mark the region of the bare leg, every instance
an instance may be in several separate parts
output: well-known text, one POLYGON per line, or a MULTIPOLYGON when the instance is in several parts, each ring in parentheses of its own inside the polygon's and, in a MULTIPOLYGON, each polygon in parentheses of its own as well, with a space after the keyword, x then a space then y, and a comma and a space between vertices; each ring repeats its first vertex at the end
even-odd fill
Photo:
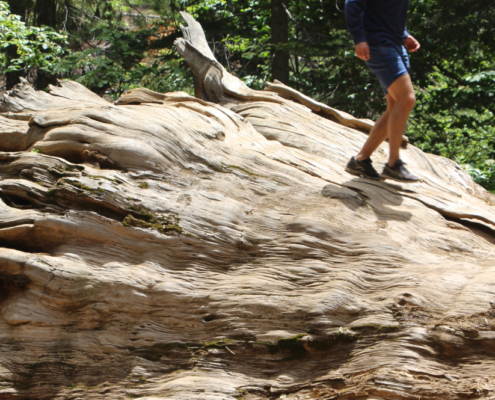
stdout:
POLYGON ((403 133, 404 133, 409 115, 416 101, 415 94, 409 74, 399 77, 388 89, 388 94, 394 101, 394 105, 388 117, 388 136, 390 148, 390 154, 388 164, 391 168, 399 158, 399 152, 403 133))
POLYGON ((389 117, 393 108, 394 108, 395 102, 391 96, 388 94, 386 95, 387 105, 387 109, 385 113, 378 119, 370 132, 368 138, 363 147, 356 157, 356 159, 360 161, 369 158, 379 146, 389 135, 388 125, 389 121, 389 117))

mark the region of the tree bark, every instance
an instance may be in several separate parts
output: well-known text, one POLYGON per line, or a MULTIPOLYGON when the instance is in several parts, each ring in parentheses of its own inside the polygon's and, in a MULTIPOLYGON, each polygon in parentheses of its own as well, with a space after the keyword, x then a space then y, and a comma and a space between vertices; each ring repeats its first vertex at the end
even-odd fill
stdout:
POLYGON ((278 80, 285 84, 289 84, 289 56, 286 50, 283 49, 283 46, 288 44, 288 17, 285 8, 289 2, 288 0, 271 0, 271 20, 272 42, 272 51, 274 55, 274 59, 272 69, 272 80, 278 80))

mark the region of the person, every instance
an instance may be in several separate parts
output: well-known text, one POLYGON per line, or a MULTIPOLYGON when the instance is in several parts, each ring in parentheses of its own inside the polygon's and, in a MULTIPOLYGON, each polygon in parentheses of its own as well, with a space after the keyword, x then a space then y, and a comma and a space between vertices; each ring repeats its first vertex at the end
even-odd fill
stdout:
POLYGON ((406 23, 409 0, 346 0, 345 7, 345 13, 347 26, 354 43, 357 57, 365 61, 370 70, 378 79, 385 95, 387 106, 386 112, 377 120, 364 145, 357 155, 351 158, 346 167, 346 171, 352 174, 376 180, 385 179, 390 179, 403 182, 414 182, 419 180, 418 176, 408 170, 399 156, 399 151, 409 115, 416 101, 415 95, 409 73, 410 63, 406 49, 410 52, 416 52, 420 47, 419 42, 407 32, 406 23), (385 166, 380 176, 374 168, 370 157, 378 147, 388 136, 390 151, 388 162, 385 166))

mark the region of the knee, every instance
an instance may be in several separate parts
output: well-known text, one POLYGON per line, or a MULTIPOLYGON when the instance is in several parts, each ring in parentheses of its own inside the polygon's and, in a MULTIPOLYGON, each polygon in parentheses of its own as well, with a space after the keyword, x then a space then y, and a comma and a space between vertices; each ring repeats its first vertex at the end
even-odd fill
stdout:
POLYGON ((414 106, 416 101, 416 97, 414 92, 404 94, 399 100, 398 98, 398 103, 404 108, 410 111, 414 106))

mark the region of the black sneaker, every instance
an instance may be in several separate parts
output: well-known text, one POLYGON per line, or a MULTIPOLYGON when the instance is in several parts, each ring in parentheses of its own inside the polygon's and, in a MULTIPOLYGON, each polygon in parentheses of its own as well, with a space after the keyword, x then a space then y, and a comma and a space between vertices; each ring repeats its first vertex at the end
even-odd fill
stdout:
POLYGON ((402 182, 416 182, 420 180, 420 178, 414 174, 407 170, 403 161, 399 159, 396 162, 394 166, 390 167, 386 164, 382 173, 381 176, 384 179, 388 179, 397 181, 402 182))
POLYGON ((380 176, 372 165, 372 162, 370 158, 360 161, 355 159, 355 157, 352 157, 346 166, 345 170, 351 174, 363 177, 374 180, 381 180, 380 176))

